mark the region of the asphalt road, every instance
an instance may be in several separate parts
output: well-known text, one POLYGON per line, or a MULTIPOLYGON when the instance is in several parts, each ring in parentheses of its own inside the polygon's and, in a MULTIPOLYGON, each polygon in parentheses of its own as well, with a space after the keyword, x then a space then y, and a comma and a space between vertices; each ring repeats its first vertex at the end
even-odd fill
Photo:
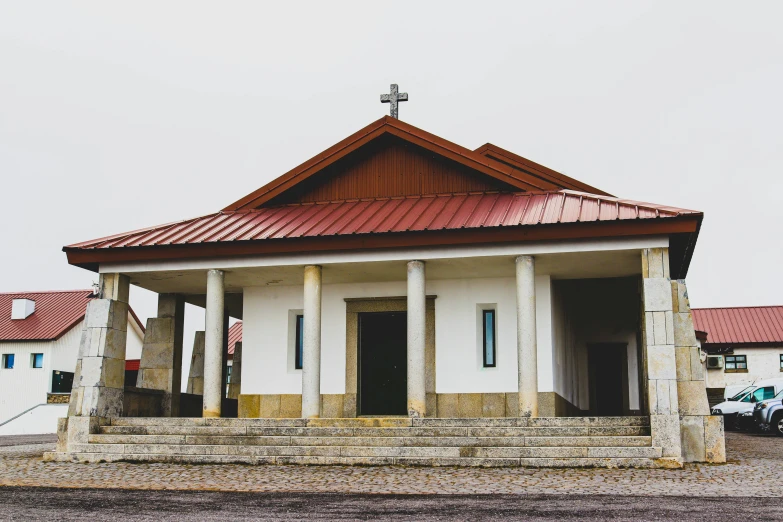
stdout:
POLYGON ((563 495, 368 495, 151 491, 98 489, 0 488, 0 520, 201 520, 205 521, 220 520, 419 520, 459 521, 464 520, 585 520, 608 519, 621 521, 658 520, 745 520, 783 520, 783 504, 778 500, 747 498, 644 497, 563 495))

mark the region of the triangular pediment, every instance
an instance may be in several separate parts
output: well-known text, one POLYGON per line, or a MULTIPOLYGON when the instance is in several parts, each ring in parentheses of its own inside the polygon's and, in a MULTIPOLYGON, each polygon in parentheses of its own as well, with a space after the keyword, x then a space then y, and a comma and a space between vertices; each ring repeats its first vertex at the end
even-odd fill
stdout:
POLYGON ((224 209, 229 210, 246 210, 281 204, 353 199, 472 192, 530 192, 573 189, 605 194, 539 165, 539 170, 502 161, 483 150, 473 151, 390 117, 384 117, 352 135, 224 209))

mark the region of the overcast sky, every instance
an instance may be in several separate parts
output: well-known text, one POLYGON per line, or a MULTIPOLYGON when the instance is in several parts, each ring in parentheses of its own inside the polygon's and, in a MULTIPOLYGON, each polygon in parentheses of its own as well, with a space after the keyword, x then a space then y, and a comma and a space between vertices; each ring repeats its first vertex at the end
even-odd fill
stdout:
MULTIPOLYGON (((705 211, 705 219, 687 279, 694 307, 782 304, 780 227, 783 222, 781 155, 783 151, 783 2, 581 2, 279 2, 135 2, 1 2, 0 13, 0 291, 87 288, 98 276, 67 264, 62 245, 216 211, 385 114, 389 109, 378 100, 394 81, 411 99, 400 107, 400 119, 472 149, 489 141, 618 196, 705 211)), ((155 296, 135 289, 131 303, 143 318, 155 313, 155 296)), ((199 319, 189 311, 190 330, 199 319)))

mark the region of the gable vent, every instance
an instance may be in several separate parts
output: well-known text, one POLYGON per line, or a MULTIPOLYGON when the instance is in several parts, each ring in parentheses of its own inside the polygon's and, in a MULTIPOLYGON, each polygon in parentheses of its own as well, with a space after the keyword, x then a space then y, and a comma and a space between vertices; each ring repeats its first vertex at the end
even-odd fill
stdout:
POLYGON ((35 301, 28 299, 20 298, 22 299, 13 299, 11 317, 12 320, 21 320, 25 319, 34 313, 35 309, 35 301))

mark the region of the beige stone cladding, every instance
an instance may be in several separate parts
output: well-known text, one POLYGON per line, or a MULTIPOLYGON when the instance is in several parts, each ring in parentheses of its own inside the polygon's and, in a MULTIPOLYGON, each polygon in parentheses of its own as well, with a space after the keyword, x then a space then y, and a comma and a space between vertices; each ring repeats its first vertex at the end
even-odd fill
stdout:
POLYGON ((178 416, 180 399, 184 313, 184 297, 174 294, 160 294, 158 298, 158 308, 157 317, 148 319, 145 333, 137 382, 137 388, 159 390, 163 391, 162 406, 162 416, 178 416))
POLYGON ((204 365, 205 331, 197 331, 195 334, 188 379, 187 384, 186 392, 190 394, 203 395, 204 377, 204 365))
POLYGON ((88 303, 80 344, 68 414, 69 418, 58 426, 63 432, 59 437, 68 444, 86 442, 89 434, 95 432, 104 418, 121 416, 123 412, 124 379, 129 289, 129 278, 123 274, 100 274, 99 287, 99 296, 88 303))
POLYGON ((671 282, 678 396, 678 402, 681 425, 681 440, 683 460, 687 462, 707 462, 720 463, 726 460, 722 417, 710 415, 705 383, 705 376, 699 348, 696 338, 686 285, 683 280, 671 282))
MULTIPOLYGON (((518 405, 516 392, 504 393, 456 393, 432 394, 434 406, 428 409, 429 416, 440 418, 473 418, 518 417, 517 410, 518 405)), ((301 394, 240 394, 239 399, 239 418, 298 418, 301 414, 301 394)), ((323 418, 356 418, 355 394, 321 394, 321 410, 323 418)), ((549 417, 578 416, 578 410, 555 392, 539 392, 540 416, 549 417)))
POLYGON ((663 248, 642 249, 642 338, 644 371, 653 446, 662 448, 664 457, 682 458, 675 347, 672 290, 669 269, 668 248, 663 248))

